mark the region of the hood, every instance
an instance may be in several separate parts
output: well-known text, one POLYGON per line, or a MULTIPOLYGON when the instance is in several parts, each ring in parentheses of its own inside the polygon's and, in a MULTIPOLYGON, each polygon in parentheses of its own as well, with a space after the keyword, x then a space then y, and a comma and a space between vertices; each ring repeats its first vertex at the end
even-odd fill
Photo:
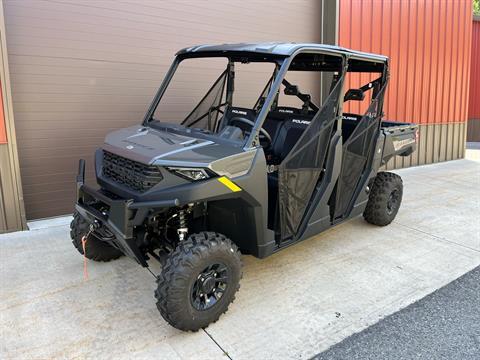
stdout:
POLYGON ((170 165, 190 167, 207 167, 214 161, 237 154, 242 153, 242 148, 231 145, 221 144, 214 141, 183 134, 182 135, 166 130, 159 130, 148 127, 140 126, 133 126, 108 133, 105 139, 104 149, 111 152, 126 158, 146 164, 159 165, 170 165))

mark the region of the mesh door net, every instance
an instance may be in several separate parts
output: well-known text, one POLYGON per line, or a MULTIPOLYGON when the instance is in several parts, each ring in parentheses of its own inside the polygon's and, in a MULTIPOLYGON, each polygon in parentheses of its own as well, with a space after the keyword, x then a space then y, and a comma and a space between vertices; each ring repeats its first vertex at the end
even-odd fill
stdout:
POLYGON ((224 113, 221 109, 222 104, 221 103, 223 97, 227 74, 226 69, 217 79, 212 86, 188 116, 183 120, 181 124, 187 127, 193 127, 213 131, 215 130, 219 113, 224 113))
POLYGON ((296 234, 308 204, 311 198, 322 171, 326 153, 330 140, 332 129, 336 119, 337 105, 343 82, 343 75, 337 82, 321 109, 316 114, 307 128, 279 167, 279 209, 281 237, 285 239, 296 234))
POLYGON ((344 143, 343 148, 342 167, 337 186, 335 208, 335 218, 346 215, 354 193, 357 187, 370 155, 372 156, 373 142, 377 137, 379 126, 378 120, 381 115, 379 112, 379 106, 383 98, 385 88, 385 84, 370 105, 369 107, 348 139, 344 143))

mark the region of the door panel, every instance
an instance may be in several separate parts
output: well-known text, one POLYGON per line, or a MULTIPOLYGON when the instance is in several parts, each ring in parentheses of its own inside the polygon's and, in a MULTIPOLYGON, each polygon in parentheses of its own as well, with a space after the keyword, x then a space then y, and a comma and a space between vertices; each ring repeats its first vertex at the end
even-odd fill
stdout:
POLYGON ((379 124, 381 115, 381 111, 380 104, 382 104, 385 86, 378 92, 376 97, 371 103, 366 113, 359 121, 352 133, 344 143, 343 148, 342 165, 340 174, 337 185, 334 216, 335 219, 348 216, 349 211, 355 199, 353 198, 360 181, 363 174, 367 171, 366 166, 370 157, 374 155, 372 150, 374 149, 373 143, 377 137, 380 130, 379 124))
POLYGON ((338 111, 338 101, 343 84, 343 75, 337 82, 324 104, 312 120, 310 124, 279 167, 279 206, 281 238, 284 240, 296 235, 321 175, 327 150, 330 142, 332 130, 338 111))

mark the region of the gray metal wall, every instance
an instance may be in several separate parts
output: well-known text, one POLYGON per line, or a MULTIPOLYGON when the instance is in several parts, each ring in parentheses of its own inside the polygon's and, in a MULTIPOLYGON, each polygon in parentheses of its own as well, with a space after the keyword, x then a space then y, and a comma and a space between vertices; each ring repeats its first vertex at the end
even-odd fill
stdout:
MULTIPOLYGON (((29 219, 72 213, 74 190, 74 179, 78 158, 83 157, 91 164, 93 151, 102 143, 105 134, 113 129, 132 125, 140 121, 175 52, 180 48, 196 44, 211 43, 261 41, 320 41, 322 2, 306 0, 288 1, 121 1, 98 0, 94 1, 62 0, 58 1, 19 0, 4 0, 5 16, 15 119, 26 211, 29 219)), ((88 171, 88 179, 92 181, 92 172, 88 171)))
POLYGON ((0 233, 17 230, 26 229, 26 223, 18 163, 18 157, 15 138, 15 130, 13 116, 8 61, 7 56, 4 19, 2 1, 0 0, 0 107, 0 134, 6 136, 1 136, 0 145, 0 233))
POLYGON ((468 126, 467 133, 467 141, 470 142, 480 142, 480 119, 470 118, 469 118, 467 122, 468 126))
POLYGON ((10 169, 15 169, 15 162, 12 151, 13 150, 11 144, 0 144, 0 233, 24 229, 26 229, 26 222, 21 193, 21 189, 17 175, 17 173, 12 173, 10 169))
POLYGON ((419 124, 419 134, 417 151, 407 157, 402 157, 398 156, 390 160, 385 167, 388 170, 420 165, 463 158, 465 153, 465 140, 467 125, 466 121, 461 123, 437 124, 426 125, 424 124, 419 124))

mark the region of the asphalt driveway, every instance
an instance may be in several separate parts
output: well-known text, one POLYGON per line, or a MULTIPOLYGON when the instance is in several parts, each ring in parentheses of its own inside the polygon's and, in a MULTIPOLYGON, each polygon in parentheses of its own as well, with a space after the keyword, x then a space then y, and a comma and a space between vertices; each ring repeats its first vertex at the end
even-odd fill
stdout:
MULTIPOLYGON (((478 217, 480 210, 480 162, 459 160, 397 171, 403 177, 405 187, 403 205, 394 223, 382 228, 369 225, 360 217, 263 260, 245 256, 244 277, 236 301, 218 322, 197 333, 183 333, 168 326, 158 314, 153 297, 155 282, 150 274, 126 258, 105 264, 89 262, 90 281, 83 281, 83 260, 69 242, 67 219, 33 223, 31 231, 0 235, 0 358, 24 359, 35 358, 101 358, 224 359, 252 359, 309 358, 429 294, 474 268, 480 264, 480 227, 478 217)), ((159 272, 159 267, 154 263, 153 270, 159 272)))
POLYGON ((357 334, 351 336, 315 357, 314 360, 390 360, 413 359, 446 359, 479 360, 480 353, 480 266, 460 278, 411 305, 395 313, 357 334))

